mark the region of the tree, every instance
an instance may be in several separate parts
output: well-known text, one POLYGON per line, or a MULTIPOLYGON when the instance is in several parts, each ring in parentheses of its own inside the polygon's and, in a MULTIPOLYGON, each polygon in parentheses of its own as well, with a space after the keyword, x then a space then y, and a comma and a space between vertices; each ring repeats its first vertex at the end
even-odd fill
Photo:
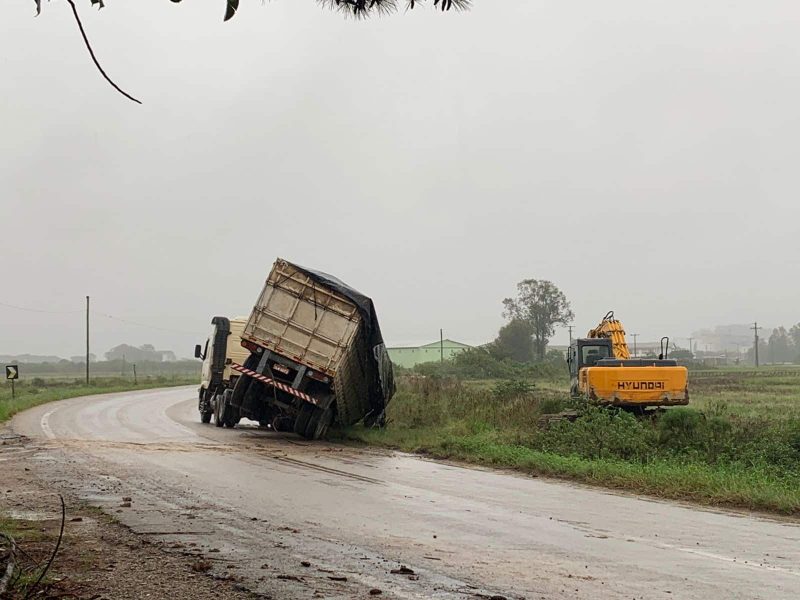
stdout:
POLYGON ((793 343, 795 355, 792 359, 796 362, 800 362, 800 322, 791 327, 788 333, 793 343))
POLYGON ((771 363, 781 363, 790 362, 794 360, 796 356, 795 348, 792 338, 784 327, 781 326, 773 330, 768 342, 768 351, 767 360, 771 363))
POLYGON ((570 304, 565 296, 552 282, 544 280, 526 279, 517 284, 517 295, 516 299, 508 298, 503 300, 504 308, 503 316, 510 320, 517 320, 527 323, 531 327, 535 355, 540 360, 544 360, 549 339, 554 334, 556 325, 567 325, 574 317, 570 304))
MULTIPOLYGON (((763 364, 769 360, 769 352, 767 343, 765 342, 763 338, 759 337, 758 347, 759 355, 759 363, 763 364)), ((754 345, 747 349, 745 356, 746 363, 753 365, 755 364, 755 352, 754 345)))
MULTIPOLYGON (((375 14, 384 14, 392 12, 398 9, 398 0, 316 0, 320 4, 356 18, 363 18, 375 14)), ((74 0, 66 0, 70 7, 86 47, 94 64, 105 80, 122 95, 136 103, 141 104, 141 101, 121 89, 106 73, 96 57, 91 44, 85 31, 74 0)), ((452 9, 463 10, 469 8, 471 0, 431 0, 434 7, 443 11, 448 11, 452 9)), ((225 0, 225 11, 224 22, 230 19, 237 13, 241 0, 225 0)), ((423 4, 425 0, 404 0, 403 4, 409 9, 413 9, 423 4)), ((89 0, 92 6, 103 8, 105 0, 89 0)), ((34 0, 37 15, 41 13, 42 0, 34 0)), ((182 0, 170 0, 174 3, 178 3, 182 0)))
POLYGON ((498 331, 498 336, 492 345, 491 352, 496 358, 501 359, 509 358, 518 362, 532 362, 534 354, 533 340, 532 339, 533 330, 529 322, 513 319, 498 331))
MULTIPOLYGON (((384 14, 396 11, 398 7, 398 0, 317 0, 319 4, 357 18, 365 17, 375 14, 384 14)), ((434 7, 442 11, 448 11, 452 9, 461 10, 468 9, 471 0, 432 0, 434 7)), ((225 21, 230 19, 237 13, 241 0, 225 0, 225 21)), ((424 4, 424 0, 405 0, 402 4, 409 9, 413 9, 420 5, 424 4)), ((103 8, 105 0, 89 0, 92 6, 103 8)), ((41 10, 41 0, 34 0, 37 10, 37 15, 41 10)), ((182 0, 170 0, 174 3, 178 3, 182 0)), ((67 0, 71 5, 73 0, 67 0)))

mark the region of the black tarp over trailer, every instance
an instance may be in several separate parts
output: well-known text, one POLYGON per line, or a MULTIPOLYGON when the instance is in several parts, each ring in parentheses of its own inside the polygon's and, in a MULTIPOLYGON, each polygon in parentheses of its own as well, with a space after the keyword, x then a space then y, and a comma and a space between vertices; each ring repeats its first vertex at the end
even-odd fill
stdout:
POLYGON ((288 263, 318 283, 328 287, 345 297, 355 304, 362 319, 362 326, 358 329, 364 340, 364 348, 368 349, 367 356, 362 357, 369 373, 368 389, 371 411, 364 419, 366 424, 370 425, 383 418, 385 407, 394 394, 395 386, 392 364, 385 345, 372 299, 351 287, 336 277, 318 270, 310 269, 294 263, 288 263))

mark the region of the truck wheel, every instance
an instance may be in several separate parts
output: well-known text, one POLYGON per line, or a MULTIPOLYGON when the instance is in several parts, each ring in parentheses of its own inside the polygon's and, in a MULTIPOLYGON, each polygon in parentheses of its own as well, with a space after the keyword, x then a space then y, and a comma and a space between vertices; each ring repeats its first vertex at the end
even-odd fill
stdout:
POLYGON ((241 406, 245 395, 250 386, 255 380, 246 375, 242 374, 237 379, 232 391, 231 403, 237 406, 241 406))
POLYGON ((276 432, 292 432, 293 430, 294 420, 290 417, 279 414, 272 419, 271 426, 272 430, 276 432))
POLYGON ((305 439, 316 440, 324 438, 333 419, 333 412, 330 408, 324 409, 314 407, 313 413, 309 419, 304 435, 305 439))
POLYGON ((232 405, 231 398, 234 390, 226 389, 221 398, 221 419, 224 425, 230 428, 232 428, 239 423, 241 417, 238 408, 232 405))
POLYGON ((310 420, 314 412, 315 408, 312 404, 306 403, 304 402, 299 411, 294 423, 294 432, 306 438, 306 431, 310 420))
POLYGON ((212 415, 212 410, 210 404, 210 399, 212 395, 211 391, 200 389, 198 407, 201 417, 201 422, 205 424, 209 423, 212 415))
POLYGON ((223 423, 221 411, 222 399, 222 395, 218 394, 214 396, 213 404, 213 408, 214 420, 216 427, 222 427, 223 423))

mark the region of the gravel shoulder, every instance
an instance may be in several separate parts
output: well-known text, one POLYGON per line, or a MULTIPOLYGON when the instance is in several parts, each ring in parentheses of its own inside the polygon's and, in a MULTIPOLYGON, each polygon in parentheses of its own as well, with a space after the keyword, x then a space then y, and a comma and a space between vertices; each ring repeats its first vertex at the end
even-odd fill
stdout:
MULTIPOLYGON (((58 540, 62 521, 59 493, 65 493, 66 515, 63 538, 57 554, 38 589, 35 598, 72 598, 84 600, 119 600, 148 598, 190 598, 198 600, 237 600, 264 597, 243 590, 234 574, 223 578, 210 575, 207 561, 198 557, 198 549, 188 545, 166 543, 136 534, 109 515, 87 504, 70 493, 43 481, 28 465, 34 449, 30 441, 0 428, 0 530, 12 535, 16 543, 17 570, 3 598, 23 598, 38 575, 37 565, 46 564, 58 540)), ((4 573, 11 552, 7 540, 0 539, 0 573, 4 573)), ((120 506, 126 501, 120 496, 120 506)))

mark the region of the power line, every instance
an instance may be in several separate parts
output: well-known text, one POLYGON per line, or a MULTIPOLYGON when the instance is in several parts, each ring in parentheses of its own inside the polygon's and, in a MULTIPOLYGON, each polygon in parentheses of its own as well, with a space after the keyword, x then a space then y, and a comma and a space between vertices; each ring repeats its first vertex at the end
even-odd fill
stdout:
MULTIPOLYGON (((155 326, 114 316, 109 314, 103 313, 96 311, 91 311, 92 314, 124 323, 140 327, 168 332, 190 335, 205 335, 201 333, 155 326)), ((86 308, 71 310, 55 310, 26 307, 0 302, 0 306, 16 310, 38 313, 53 314, 73 314, 85 312, 86 308)))
POLYGON ((67 310, 54 310, 25 307, 0 302, 0 306, 22 311, 39 313, 58 314, 71 314, 76 313, 83 312, 83 309, 67 310))
POLYGON ((195 336, 204 334, 195 331, 193 332, 150 325, 134 321, 95 311, 90 311, 95 315, 117 321, 130 325, 156 330, 174 333, 177 333, 195 336))

